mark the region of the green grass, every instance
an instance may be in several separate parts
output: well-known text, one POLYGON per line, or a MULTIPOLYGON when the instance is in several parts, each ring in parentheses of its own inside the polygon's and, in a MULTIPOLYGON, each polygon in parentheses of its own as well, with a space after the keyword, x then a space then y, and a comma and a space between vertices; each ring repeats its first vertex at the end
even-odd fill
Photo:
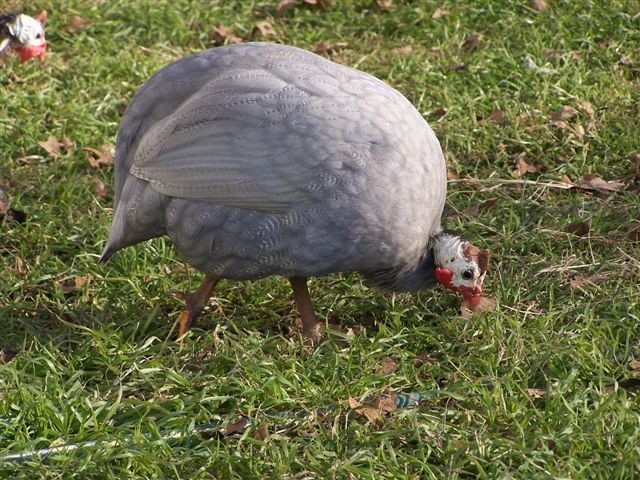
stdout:
POLYGON ((9 453, 97 439, 105 443, 38 462, 0 463, 1 478, 640 478, 640 409, 633 360, 640 360, 640 245, 626 234, 634 219, 640 220, 640 182, 629 156, 640 151, 640 5, 634 1, 549 1, 548 12, 533 11, 525 1, 393 1, 393 9, 376 9, 373 1, 338 2, 324 11, 301 5, 275 17, 276 2, 82 1, 30 1, 28 13, 49 10, 47 61, 21 64, 5 54, 0 72, 0 186, 13 209, 27 214, 23 223, 4 218, 0 226, 0 346, 13 346, 18 356, 0 366, 0 452, 9 453), (414 296, 386 296, 364 286, 356 275, 313 279, 311 291, 320 320, 350 328, 363 325, 367 331, 353 338, 336 333, 308 352, 289 326, 297 317, 287 282, 277 277, 249 283, 224 282, 182 351, 175 342, 176 320, 181 307, 167 292, 194 289, 201 276, 179 267, 182 261, 165 238, 120 252, 105 268, 96 264, 110 224, 112 170, 91 167, 82 148, 114 143, 121 109, 144 82, 161 67, 189 53, 209 48, 212 25, 223 24, 248 39, 255 24, 267 20, 276 28, 274 40, 314 50, 324 40, 333 59, 374 74, 399 89, 425 114, 441 141, 452 173, 492 183, 451 182, 447 226, 462 231, 475 244, 492 249, 494 260, 485 290, 499 301, 497 311, 467 320, 458 314, 456 297, 437 289, 414 296), (366 403, 383 394, 425 392, 428 398, 417 408, 390 412, 381 423, 368 423, 348 407, 349 396, 366 403), (161 430, 188 432, 198 423, 235 421, 242 415, 254 421, 242 435, 192 435, 180 440, 162 439, 161 430), (574 181, 590 172, 626 185, 614 194, 544 186, 565 176, 574 181), (524 154, 546 169, 521 177, 536 183, 517 185, 497 181, 512 178, 516 154, 524 154), (37 144, 50 136, 69 137, 76 145, 54 160, 37 144), (566 105, 578 110, 563 129, 552 123, 549 116, 566 105), (92 22, 74 34, 63 31, 75 14, 92 22), (270 414, 303 409, 312 415, 303 419, 274 419, 270 414), (575 221, 591 226, 584 238, 566 232, 575 221), (494 197, 496 205, 471 216, 468 208, 494 197), (90 280, 66 294, 62 284, 79 276, 90 280), (387 355, 398 363, 397 370, 384 375, 379 368, 387 355), (599 280, 572 289, 569 280, 597 275, 599 280), (95 193, 95 178, 107 185, 104 199, 95 193), (487 118, 497 109, 506 114, 499 124, 487 118), (526 57, 553 74, 526 67, 526 57), (432 21, 436 7, 450 14, 432 21), (589 101, 594 116, 579 107, 589 101), (547 58, 546 49, 562 51, 547 58), (469 48, 472 34, 480 40, 469 48), (429 362, 415 360, 427 353, 429 362))

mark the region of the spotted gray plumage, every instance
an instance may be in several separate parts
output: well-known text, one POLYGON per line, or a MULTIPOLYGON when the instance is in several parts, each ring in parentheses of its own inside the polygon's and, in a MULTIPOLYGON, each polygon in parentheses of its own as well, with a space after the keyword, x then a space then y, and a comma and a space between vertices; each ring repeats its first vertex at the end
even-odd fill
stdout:
POLYGON ((166 233, 189 264, 211 276, 232 279, 252 279, 273 275, 306 277, 344 271, 358 271, 375 284, 389 290, 415 290, 433 284, 433 254, 429 249, 429 236, 438 232, 446 193, 446 166, 436 136, 415 108, 397 91, 374 77, 294 47, 262 43, 253 43, 212 49, 185 58, 161 70, 138 91, 123 117, 116 146, 114 219, 102 262, 119 249, 166 233))

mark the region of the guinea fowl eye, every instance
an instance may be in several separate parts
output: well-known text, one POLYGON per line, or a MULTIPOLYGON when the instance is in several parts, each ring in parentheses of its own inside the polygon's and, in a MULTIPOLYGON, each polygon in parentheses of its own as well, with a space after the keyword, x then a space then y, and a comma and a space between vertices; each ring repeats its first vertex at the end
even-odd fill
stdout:
POLYGON ((468 280, 472 279, 474 274, 474 270, 470 268, 465 270, 462 273, 462 278, 466 280, 468 280))

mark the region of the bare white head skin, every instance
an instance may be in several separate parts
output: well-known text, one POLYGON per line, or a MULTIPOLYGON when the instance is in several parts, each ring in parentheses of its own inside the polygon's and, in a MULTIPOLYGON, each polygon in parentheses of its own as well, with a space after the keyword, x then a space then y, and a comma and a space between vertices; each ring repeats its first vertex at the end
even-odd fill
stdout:
POLYGON ((480 298, 482 291, 482 284, 487 270, 490 255, 488 250, 476 248, 456 235, 445 232, 441 232, 432 238, 433 243, 436 280, 447 288, 462 294, 465 299, 480 298))

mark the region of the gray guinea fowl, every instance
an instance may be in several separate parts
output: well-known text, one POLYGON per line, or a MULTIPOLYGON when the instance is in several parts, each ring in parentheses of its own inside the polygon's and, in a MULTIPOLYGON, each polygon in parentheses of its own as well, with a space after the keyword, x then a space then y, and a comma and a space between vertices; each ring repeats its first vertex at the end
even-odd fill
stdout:
POLYGON ((423 118, 404 96, 375 77, 294 47, 260 42, 211 49, 182 59, 158 72, 139 90, 125 112, 117 138, 115 169, 115 202, 112 228, 100 262, 106 261, 117 250, 166 233, 187 262, 206 275, 196 294, 186 295, 186 307, 180 318, 180 335, 184 334, 207 302, 218 279, 245 280, 277 275, 289 277, 306 337, 316 334, 316 320, 307 289, 307 278, 338 272, 360 272, 369 282, 387 291, 415 291, 439 282, 472 301, 479 300, 489 254, 440 228, 446 193, 446 166, 437 138, 423 118))

